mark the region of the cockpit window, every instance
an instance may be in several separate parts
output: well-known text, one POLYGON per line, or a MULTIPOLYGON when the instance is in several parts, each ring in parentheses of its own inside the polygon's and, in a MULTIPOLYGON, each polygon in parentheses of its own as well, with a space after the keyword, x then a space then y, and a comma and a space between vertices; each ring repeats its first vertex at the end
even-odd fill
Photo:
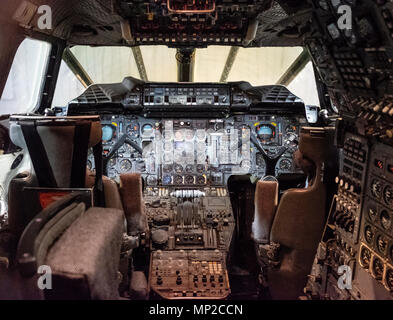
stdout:
MULTIPOLYGON (((193 82, 215 82, 246 81, 255 86, 263 85, 282 84, 287 86, 296 95, 303 99, 306 104, 319 105, 315 81, 315 77, 312 65, 307 55, 303 64, 297 62, 305 55, 302 47, 277 47, 249 48, 214 46, 201 49, 196 49, 194 67, 193 82), (295 67, 300 65, 300 69, 295 70, 295 67)), ((176 49, 163 46, 141 46, 135 50, 124 47, 98 47, 76 46, 69 49, 68 53, 80 67, 87 78, 93 83, 117 83, 122 81, 125 77, 130 76, 148 81, 167 82, 177 82, 177 70, 176 49), (141 75, 141 64, 144 71, 141 75)), ((69 67, 70 63, 63 62, 61 69, 56 92, 53 102, 53 106, 64 106, 75 97, 80 95, 88 84, 79 76, 74 75, 69 67)))
POLYGON ((3 92, 1 96, 0 105, 0 114, 24 113, 33 111, 37 105, 39 95, 43 81, 43 75, 45 71, 50 50, 50 44, 46 42, 26 38, 20 45, 16 54, 3 92))

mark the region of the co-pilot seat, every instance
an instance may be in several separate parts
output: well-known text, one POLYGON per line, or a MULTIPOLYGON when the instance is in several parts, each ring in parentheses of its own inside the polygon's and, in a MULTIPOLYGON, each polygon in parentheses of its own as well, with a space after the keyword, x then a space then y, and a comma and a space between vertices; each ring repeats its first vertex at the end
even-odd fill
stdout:
MULTIPOLYGON (((102 130, 99 116, 57 117, 33 116, 12 116, 10 130, 12 142, 29 152, 34 171, 21 174, 11 181, 9 196, 9 223, 11 232, 19 242, 19 247, 36 219, 32 219, 42 210, 36 211, 33 201, 21 201, 23 190, 27 187, 40 187, 51 190, 51 188, 71 189, 78 193, 79 188, 94 188, 94 207, 88 210, 89 215, 74 222, 67 218, 68 222, 59 224, 65 231, 50 250, 47 263, 65 276, 61 282, 66 296, 70 298, 69 288, 75 285, 74 280, 81 276, 74 268, 77 263, 66 263, 62 256, 71 256, 79 262, 81 267, 86 266, 87 277, 98 281, 88 280, 88 290, 81 296, 75 298, 106 298, 108 295, 90 294, 102 277, 96 275, 105 271, 88 266, 111 265, 107 260, 122 256, 120 270, 125 281, 127 273, 127 256, 120 255, 118 246, 113 247, 109 246, 123 237, 122 250, 128 250, 125 232, 129 234, 138 234, 146 232, 147 225, 142 198, 142 180, 139 174, 121 175, 120 191, 114 181, 102 175, 102 130), (93 149, 96 172, 89 171, 86 166, 89 147, 93 149), (122 212, 122 231, 118 224, 118 212, 122 212), (74 242, 75 234, 81 234, 81 239, 74 242), (102 230, 108 230, 105 242, 102 230), (106 247, 112 253, 102 255, 106 247), (85 257, 84 252, 91 252, 90 257, 85 257), (97 247, 99 241, 104 244, 97 247), (74 235, 67 238, 72 232, 74 235), (110 215, 114 217, 112 222, 110 215)), ((135 279, 143 278, 136 272, 131 282, 131 289, 140 287, 140 281, 134 285, 135 279)), ((113 286, 108 284, 112 289, 110 297, 113 297, 113 286)), ((60 232, 57 224, 55 234, 60 232)), ((49 238, 52 242, 56 239, 49 238)))
POLYGON ((24 187, 61 188, 70 188, 75 189, 95 186, 95 206, 114 208, 123 210, 119 193, 115 182, 102 176, 102 146, 101 142, 102 130, 99 116, 54 117, 42 116, 17 115, 10 118, 10 137, 14 144, 28 151, 31 159, 34 172, 25 172, 14 178, 10 185, 9 200, 9 220, 11 231, 18 237, 27 224, 38 211, 34 209, 34 203, 26 203, 20 200, 24 187), (89 147, 93 148, 96 165, 96 173, 91 180, 91 174, 86 176, 86 166, 89 147))
POLYGON ((256 243, 259 263, 261 267, 265 286, 268 287, 271 298, 276 299, 297 299, 302 293, 308 275, 322 234, 325 221, 326 187, 323 181, 323 165, 327 158, 327 147, 329 143, 328 132, 323 128, 305 128, 301 130, 299 145, 299 150, 306 163, 311 164, 315 172, 310 173, 310 164, 303 170, 309 174, 309 183, 306 188, 292 189, 285 191, 278 203, 278 183, 273 181, 259 181, 256 186, 255 201, 255 216, 253 226, 253 237, 256 243))

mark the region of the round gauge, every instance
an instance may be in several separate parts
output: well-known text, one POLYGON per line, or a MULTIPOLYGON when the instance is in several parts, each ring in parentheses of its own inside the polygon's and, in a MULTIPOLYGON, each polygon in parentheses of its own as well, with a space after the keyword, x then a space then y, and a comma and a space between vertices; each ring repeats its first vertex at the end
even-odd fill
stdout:
POLYGON ((199 164, 196 166, 196 170, 198 173, 202 173, 204 172, 206 168, 205 169, 205 165, 201 164, 199 164))
POLYGON ((389 289, 391 292, 393 289, 393 269, 388 269, 386 273, 385 282, 386 285, 389 289))
POLYGON ((200 141, 204 141, 206 138, 206 131, 203 129, 200 129, 196 130, 196 138, 200 141))
POLYGON ((147 183, 149 186, 153 186, 157 185, 157 178, 155 176, 151 175, 152 176, 148 176, 147 179, 147 183))
POLYGON ((146 169, 146 164, 144 160, 138 160, 136 163, 136 172, 144 172, 146 169))
POLYGON ((174 151, 174 162, 178 162, 177 163, 184 161, 183 157, 183 153, 181 152, 176 151, 175 153, 174 151))
POLYGON ((87 168, 90 170, 92 170, 92 162, 89 160, 87 160, 87 168))
POLYGON ((197 152, 200 153, 204 153, 206 149, 206 146, 204 142, 198 142, 196 145, 197 152))
POLYGON ((150 124, 144 124, 141 131, 143 136, 152 136, 153 134, 153 126, 150 124))
POLYGON ((108 167, 114 167, 116 164, 116 158, 111 158, 108 163, 108 167))
POLYGON ((377 280, 381 280, 383 275, 384 267, 383 262, 377 257, 375 257, 373 262, 372 265, 372 270, 373 274, 377 280))
POLYGON ((371 188, 371 192, 374 197, 379 198, 381 197, 382 193, 382 185, 380 181, 375 179, 372 181, 371 188))
POLYGON ((190 129, 186 129, 185 132, 185 139, 188 140, 192 140, 194 137, 194 131, 190 129))
POLYGON ((219 131, 224 129, 224 123, 222 122, 216 122, 214 125, 214 129, 217 131, 219 131))
POLYGON ((365 247, 363 247, 361 251, 360 258, 362 264, 364 268, 368 268, 371 260, 371 254, 370 250, 365 247))
POLYGON ((240 164, 240 167, 243 169, 249 170, 251 167, 251 161, 249 160, 242 160, 240 164))
POLYGON ((182 165, 178 164, 175 164, 174 167, 174 171, 177 173, 182 173, 184 169, 182 165))
POLYGON ((194 150, 194 143, 192 142, 186 142, 185 145, 185 151, 188 152, 193 152, 194 150))
POLYGON ((287 159, 284 159, 280 161, 279 165, 279 169, 285 171, 290 171, 292 167, 292 163, 291 160, 287 159))
POLYGON ((162 179, 162 183, 165 185, 167 185, 171 184, 172 179, 170 175, 164 175, 162 179))
POLYGON ((372 226, 366 226, 364 231, 364 235, 366 240, 368 243, 372 243, 374 238, 374 233, 371 227, 372 226))
POLYGON ((377 209, 375 207, 371 207, 371 205, 368 209, 368 214, 371 220, 375 220, 375 219, 377 215, 377 209))
POLYGON ((102 139, 104 143, 107 142, 111 141, 115 136, 116 134, 116 130, 115 126, 111 125, 104 125, 102 128, 102 139))
POLYGON ((164 155, 163 159, 164 163, 173 163, 173 159, 174 157, 172 152, 165 152, 164 155))
POLYGON ((256 128, 256 132, 259 139, 263 144, 268 144, 274 142, 274 141, 276 134, 275 127, 271 125, 268 125, 264 124, 262 125, 258 125, 256 128))
POLYGON ((392 224, 392 219, 388 212, 385 210, 383 210, 380 215, 380 219, 382 227, 386 230, 389 230, 392 224))
POLYGON ((194 165, 190 164, 188 165, 186 165, 185 171, 188 173, 192 173, 194 170, 194 165))
POLYGON ((381 235, 377 237, 377 241, 376 242, 378 251, 382 254, 384 255, 388 244, 388 240, 382 235, 381 235))
POLYGON ((132 166, 132 165, 131 161, 127 159, 123 159, 120 163, 120 170, 122 173, 129 172, 131 170, 132 166))
POLYGON ((196 181, 196 182, 198 185, 202 185, 206 183, 206 179, 205 177, 201 175, 202 176, 197 176, 196 181))
POLYGON ((165 164, 163 167, 163 172, 168 173, 172 171, 173 169, 173 168, 172 164, 165 164))
POLYGON ((183 141, 184 139, 184 131, 182 130, 177 130, 174 135, 174 140, 177 141, 183 141))
POLYGON ((384 190, 383 195, 385 203, 389 206, 393 206, 393 188, 390 186, 386 186, 384 190))
POLYGON ((134 123, 136 124, 131 124, 127 126, 126 131, 127 129, 127 134, 134 138, 138 138, 139 136, 139 130, 140 128, 138 123, 134 123))
POLYGON ((174 183, 175 185, 179 185, 183 184, 183 177, 180 175, 176 175, 174 178, 174 183))
POLYGON ((186 175, 188 176, 185 176, 185 183, 189 185, 194 184, 194 177, 190 175, 186 175))

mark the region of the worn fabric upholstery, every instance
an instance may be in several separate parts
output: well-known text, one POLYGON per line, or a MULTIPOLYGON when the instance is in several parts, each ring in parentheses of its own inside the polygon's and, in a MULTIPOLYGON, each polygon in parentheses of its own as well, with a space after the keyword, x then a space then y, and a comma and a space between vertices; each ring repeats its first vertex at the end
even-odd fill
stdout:
POLYGON ((53 276, 53 290, 48 290, 45 292, 46 298, 53 299, 116 299, 119 297, 118 290, 118 268, 119 264, 121 243, 124 225, 123 222, 123 212, 117 209, 97 208, 91 208, 78 219, 74 222, 51 248, 46 259, 46 264, 52 268, 53 276))

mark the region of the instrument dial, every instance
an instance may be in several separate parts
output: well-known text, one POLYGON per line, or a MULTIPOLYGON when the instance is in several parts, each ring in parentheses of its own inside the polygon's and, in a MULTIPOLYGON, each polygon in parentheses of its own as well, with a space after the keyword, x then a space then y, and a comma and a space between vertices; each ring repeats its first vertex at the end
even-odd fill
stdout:
POLYGON ((174 137, 175 141, 183 141, 184 139, 184 131, 182 130, 177 130, 175 133, 174 137))
POLYGON ((287 159, 284 159, 280 161, 279 166, 280 170, 287 171, 291 170, 292 166, 292 164, 291 160, 287 159))
POLYGON ((194 165, 190 164, 188 165, 186 165, 185 171, 188 173, 192 173, 194 170, 194 165))
POLYGON ((162 181, 163 185, 167 185, 171 184, 172 179, 170 175, 164 175, 162 181))
POLYGON ((384 200, 387 205, 391 207, 393 206, 393 188, 390 186, 386 186, 383 193, 384 200))
POLYGON ((178 164, 175 164, 174 167, 174 171, 177 173, 182 173, 184 169, 182 165, 178 164))
POLYGON ((87 168, 90 170, 92 170, 92 162, 89 160, 87 160, 87 168))
POLYGON ((202 185, 206 184, 206 180, 205 176, 201 175, 202 176, 197 176, 197 183, 198 185, 202 185))
POLYGON ((189 185, 194 184, 194 177, 190 175, 186 175, 188 176, 185 176, 185 183, 189 185))
POLYGON ((377 209, 375 207, 371 206, 368 209, 368 214, 371 220, 374 221, 377 215, 377 209))
POLYGON ((385 230, 389 230, 392 224, 392 219, 388 211, 384 210, 383 210, 380 215, 381 224, 382 226, 385 230))
POLYGON ((114 167, 116 164, 116 158, 111 158, 108 163, 108 167, 114 167))
POLYGON ((102 139, 103 143, 105 143, 109 142, 114 138, 116 137, 116 127, 113 125, 104 125, 102 128, 102 139))
POLYGON ((147 183, 149 186, 153 186, 157 185, 157 178, 153 175, 149 176, 147 178, 147 183))
POLYGON ((386 273, 386 276, 385 281, 386 285, 389 289, 391 292, 393 289, 393 269, 388 269, 386 273))
POLYGON ((383 262, 377 257, 375 257, 373 262, 372 265, 372 270, 374 275, 377 280, 381 280, 383 275, 384 267, 383 262))
POLYGON ((368 243, 372 243, 374 238, 374 232, 371 227, 372 226, 366 226, 365 231, 364 229, 364 234, 365 238, 368 243))
POLYGON ((175 185, 179 185, 183 184, 183 177, 180 175, 176 175, 174 178, 174 183, 175 185))
POLYGON ((202 173, 206 170, 205 165, 201 164, 198 164, 196 168, 196 170, 198 173, 202 173))
POLYGON ((138 138, 139 137, 139 133, 140 127, 138 123, 134 123, 136 124, 131 124, 127 126, 126 131, 127 129, 127 134, 134 138, 138 138))
POLYGON ((194 131, 189 129, 186 129, 185 132, 185 139, 188 140, 192 140, 194 137, 194 131))
POLYGON ((362 264, 364 268, 368 268, 370 264, 371 258, 371 254, 370 250, 365 247, 363 247, 361 251, 360 258, 362 264))
POLYGON ((123 173, 129 172, 131 170, 132 166, 132 165, 131 161, 127 159, 123 159, 120 163, 120 171, 123 173))
POLYGON ((381 197, 382 193, 382 185, 380 181, 376 179, 375 178, 372 182, 371 187, 371 192, 373 196, 379 199, 381 197))
POLYGON ((196 130, 196 138, 200 141, 204 141, 206 138, 206 131, 203 129, 200 129, 196 130))
POLYGON ((165 164, 163 167, 163 171, 164 173, 168 173, 172 171, 173 169, 173 168, 172 164, 165 164))
POLYGON ((274 142, 276 135, 276 129, 273 125, 263 124, 262 125, 258 125, 256 128, 256 132, 259 140, 260 140, 262 144, 270 144, 273 142, 274 142))
POLYGON ((149 137, 153 135, 154 129, 153 131, 153 126, 150 124, 144 124, 141 131, 142 132, 142 136, 147 137, 149 137))
POLYGON ((377 241, 376 242, 378 251, 383 255, 385 254, 386 249, 388 245, 388 240, 382 235, 381 235, 377 237, 377 241))

